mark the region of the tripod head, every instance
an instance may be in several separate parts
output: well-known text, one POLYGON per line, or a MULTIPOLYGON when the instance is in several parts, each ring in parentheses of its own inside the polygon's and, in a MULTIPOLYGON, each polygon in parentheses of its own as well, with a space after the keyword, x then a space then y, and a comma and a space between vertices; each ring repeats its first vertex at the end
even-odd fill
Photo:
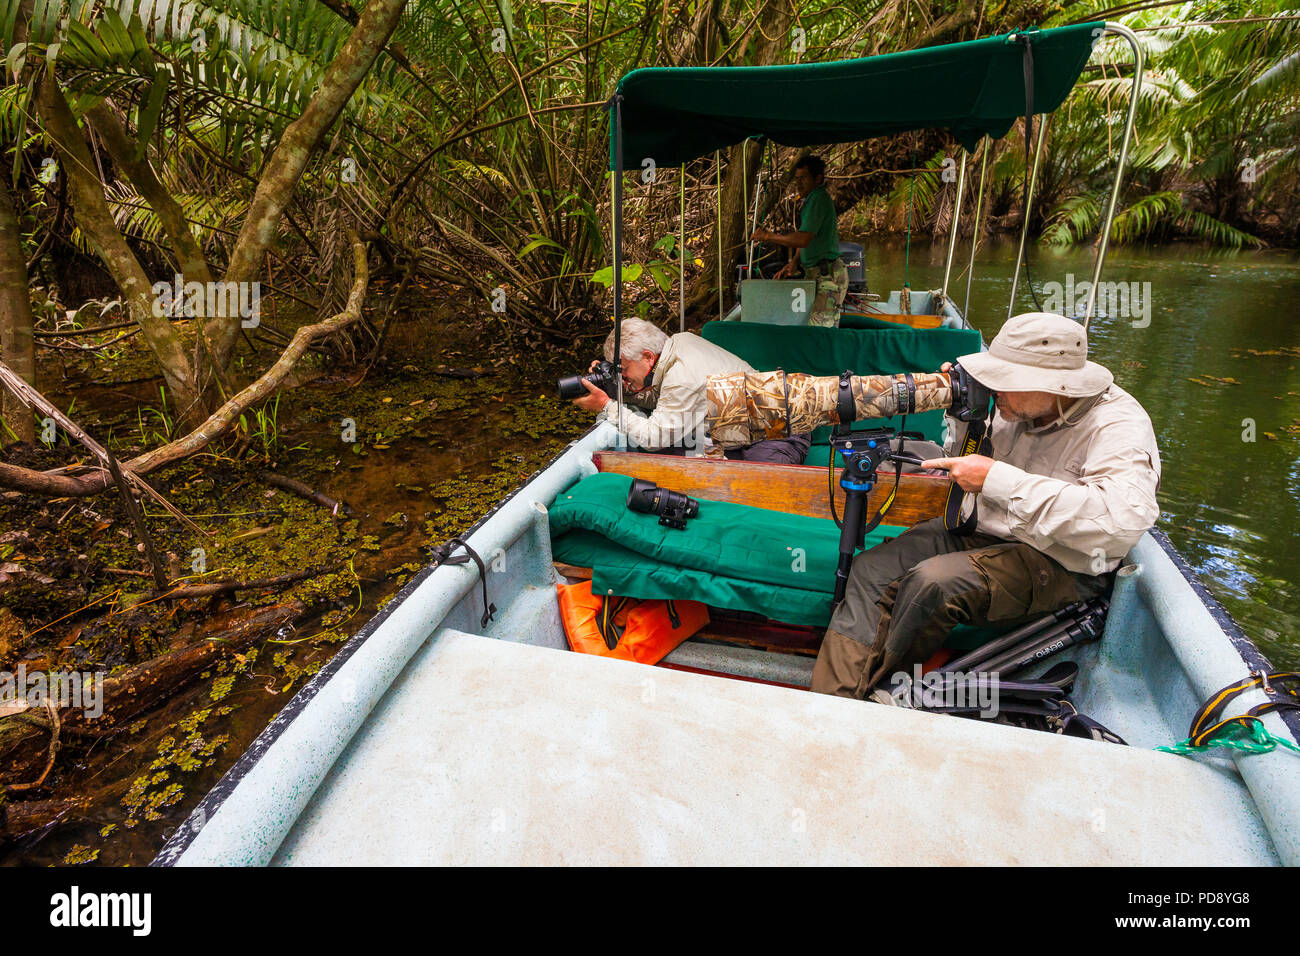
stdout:
POLYGON ((864 545, 866 533, 875 528, 893 501, 893 492, 870 521, 866 521, 866 507, 869 494, 876 482, 879 467, 887 461, 902 463, 920 465, 923 461, 916 456, 892 450, 892 440, 899 435, 893 428, 880 428, 833 435, 831 443, 832 462, 836 452, 844 456, 845 464, 839 481, 846 494, 832 609, 843 600, 854 555, 864 545))

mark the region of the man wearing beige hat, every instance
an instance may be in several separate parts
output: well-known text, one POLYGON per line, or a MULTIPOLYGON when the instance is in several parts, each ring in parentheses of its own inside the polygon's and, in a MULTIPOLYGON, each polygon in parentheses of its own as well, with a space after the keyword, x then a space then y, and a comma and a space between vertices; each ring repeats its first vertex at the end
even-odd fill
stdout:
MULTIPOLYGON (((813 671, 813 691, 862 698, 890 675, 931 657, 955 624, 1012 626, 1104 592, 1120 560, 1158 518, 1159 455, 1150 419, 1138 402, 1115 384, 1108 369, 1087 360, 1087 331, 1073 319, 1047 313, 1029 313, 1011 318, 984 352, 959 357, 959 364, 996 395, 989 453, 928 460, 923 467, 945 469, 966 494, 965 509, 975 517, 974 527, 947 530, 943 517, 919 523, 898 537, 856 556, 844 600, 835 610, 813 671)), ((963 424, 949 417, 948 453, 961 446, 963 424)))

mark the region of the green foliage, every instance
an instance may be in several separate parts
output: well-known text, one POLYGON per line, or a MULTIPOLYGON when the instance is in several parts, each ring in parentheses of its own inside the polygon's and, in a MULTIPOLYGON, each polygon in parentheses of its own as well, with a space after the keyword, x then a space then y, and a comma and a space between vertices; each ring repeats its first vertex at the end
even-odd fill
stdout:
MULTIPOLYGON (((1228 248, 1263 245, 1251 225, 1264 219, 1295 235, 1296 192, 1300 171, 1300 56, 1295 53, 1300 31, 1292 0, 1275 0, 1249 5, 1217 0, 1193 0, 1172 12, 1162 7, 1120 17, 1120 22, 1138 29, 1169 23, 1277 15, 1277 22, 1146 30, 1138 34, 1146 59, 1133 144, 1110 240, 1122 243, 1190 237, 1228 248)), ((1119 138, 1131 94, 1132 51, 1126 41, 1114 37, 1099 44, 1091 62, 1102 65, 1102 73, 1079 85, 1053 120, 1040 177, 1038 208, 1043 211, 1045 244, 1090 242, 1097 233, 1113 176, 1119 138)), ((1011 145, 992 168, 1003 188, 1024 176, 1023 152, 1011 145)), ((1069 9, 1068 20, 1081 19, 1077 8, 1069 9)))

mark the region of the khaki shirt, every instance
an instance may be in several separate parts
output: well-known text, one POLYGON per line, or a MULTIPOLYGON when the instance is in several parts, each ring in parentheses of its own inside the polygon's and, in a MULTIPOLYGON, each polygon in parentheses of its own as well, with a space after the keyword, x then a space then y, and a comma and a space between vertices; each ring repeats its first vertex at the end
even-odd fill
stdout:
MULTIPOLYGON (((738 357, 694 334, 685 332, 671 335, 648 378, 649 387, 635 395, 624 393, 625 401, 649 410, 649 415, 624 403, 622 429, 633 446, 649 449, 659 449, 684 445, 688 448, 702 448, 707 434, 707 411, 706 378, 711 375, 754 371, 753 367, 738 357)), ((603 418, 618 426, 618 403, 612 399, 602 411, 603 418)))
MULTIPOLYGON (((1161 464, 1151 421, 1140 403, 1113 383, 1101 396, 1079 399, 1064 409, 1068 425, 1057 421, 1038 428, 1024 422, 1007 422, 995 413, 990 432, 994 462, 978 495, 978 531, 1032 545, 1075 573, 1100 574, 1114 569, 1159 516, 1156 494, 1160 482, 1161 464)), ((964 424, 949 417, 948 451, 951 455, 964 434, 964 424)))

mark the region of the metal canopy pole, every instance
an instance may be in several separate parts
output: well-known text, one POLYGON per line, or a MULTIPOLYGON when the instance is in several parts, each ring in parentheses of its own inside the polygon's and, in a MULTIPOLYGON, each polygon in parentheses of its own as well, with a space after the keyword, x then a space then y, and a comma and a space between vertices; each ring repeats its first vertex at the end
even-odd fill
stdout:
POLYGON ((943 297, 946 301, 949 281, 955 250, 966 174, 967 154, 963 147, 957 185, 957 190, 949 238, 942 292, 943 297))
POLYGON ((685 277, 686 250, 685 207, 685 167, 684 162, 680 168, 679 182, 680 188, 680 208, 678 253, 679 257, 679 320, 681 333, 686 331, 686 313, 685 304, 686 300, 685 277))
POLYGON ((986 138, 982 154, 979 189, 975 214, 975 218, 967 276, 964 305, 962 315, 969 325, 969 306, 976 252, 980 233, 982 205, 985 188, 988 155, 992 148, 992 140, 986 138))
MULTIPOLYGON (((749 139, 741 139, 740 144, 740 215, 745 216, 745 209, 749 209, 749 139)), ((749 278, 749 266, 750 260, 753 256, 754 243, 748 243, 750 250, 750 254, 745 256, 745 278, 749 278)))
POLYGON ((715 228, 718 249, 717 272, 718 316, 720 321, 723 317, 723 249, 722 226, 722 188, 720 151, 715 150, 717 216, 715 228))
MULTIPOLYGON (((764 173, 761 167, 757 175, 755 193, 749 231, 751 237, 757 226, 757 217, 764 184, 764 173)), ((751 239, 748 243, 747 256, 746 278, 752 278, 752 269, 755 243, 751 239)))
MULTIPOLYGON (((612 216, 613 222, 613 270, 614 292, 613 302, 614 340, 614 363, 621 368, 622 278, 623 177, 622 95, 616 92, 611 99, 614 143, 613 200, 612 216)), ((620 373, 617 382, 617 413, 618 447, 623 448, 626 441, 623 431, 623 381, 620 373)))
POLYGON ((1144 67, 1144 53, 1134 32, 1122 24, 1107 22, 1102 35, 1120 35, 1128 40, 1134 52, 1134 73, 1127 118, 1122 138, 1114 182, 1103 223, 1092 278, 1084 311, 1083 324, 1086 330, 1092 315, 1112 224, 1117 205, 1134 125, 1144 67))
MULTIPOLYGON (((1011 291, 1009 299, 1007 318, 1011 318, 1013 314, 1019 274, 1023 260, 1030 219, 1030 212, 1047 126, 1047 116, 1044 115, 1039 124, 1039 132, 1025 202, 1022 227, 1011 291)), ((1029 135, 1028 129, 1025 135, 1029 135)))

